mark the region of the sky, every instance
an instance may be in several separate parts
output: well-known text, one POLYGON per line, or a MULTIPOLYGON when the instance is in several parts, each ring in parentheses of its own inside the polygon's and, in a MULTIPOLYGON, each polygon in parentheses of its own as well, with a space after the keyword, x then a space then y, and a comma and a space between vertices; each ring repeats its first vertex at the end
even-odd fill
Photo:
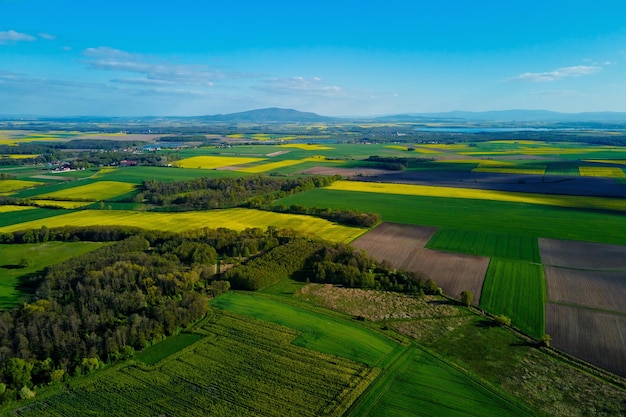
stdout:
POLYGON ((361 1, 343 0, 307 2, 282 1, 98 0, 0 0, 0 115, 79 116, 192 116, 230 113, 268 107, 290 108, 331 116, 367 116, 412 113, 522 109, 540 109, 571 113, 595 111, 626 112, 626 3, 622 0, 551 0, 515 2, 485 0, 463 1, 361 1))

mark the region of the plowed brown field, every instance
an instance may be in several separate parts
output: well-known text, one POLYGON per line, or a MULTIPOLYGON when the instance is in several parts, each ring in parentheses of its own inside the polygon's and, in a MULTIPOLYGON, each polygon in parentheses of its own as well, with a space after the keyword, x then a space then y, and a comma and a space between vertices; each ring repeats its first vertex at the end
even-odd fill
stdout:
POLYGON ((622 272, 594 271, 570 269, 546 266, 545 271, 547 283, 547 295, 549 300, 579 305, 592 308, 616 311, 626 313, 626 271, 622 272))
POLYGON ((618 314, 607 313, 578 307, 546 303, 546 332, 552 336, 552 343, 555 347, 600 367, 626 378, 626 316, 618 314))
POLYGON ((605 270, 626 269, 626 246, 603 244, 587 242, 548 239, 540 238, 539 245, 542 262, 544 265, 563 266, 570 268, 605 270))
POLYGON ((445 294, 458 298, 461 291, 468 290, 473 293, 473 304, 478 305, 484 279, 489 263, 489 258, 463 254, 445 253, 423 248, 435 232, 435 228, 384 223, 351 243, 354 246, 364 250, 379 261, 387 260, 396 268, 419 272, 434 280, 443 290, 445 294))

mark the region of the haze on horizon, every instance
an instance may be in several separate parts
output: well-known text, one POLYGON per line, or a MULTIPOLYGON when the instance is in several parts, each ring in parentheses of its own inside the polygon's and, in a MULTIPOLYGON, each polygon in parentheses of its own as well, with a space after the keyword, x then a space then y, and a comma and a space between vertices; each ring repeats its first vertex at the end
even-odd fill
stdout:
POLYGON ((236 112, 265 107, 293 108, 330 116, 344 116, 519 109, 542 109, 563 112, 626 111, 626 2, 601 0, 593 2, 537 1, 506 3, 491 1, 412 2, 392 0, 384 3, 323 1, 301 4, 286 1, 238 2, 91 1, 78 3, 66 0, 0 0, 0 87, 0 115, 93 116, 187 116, 236 112))

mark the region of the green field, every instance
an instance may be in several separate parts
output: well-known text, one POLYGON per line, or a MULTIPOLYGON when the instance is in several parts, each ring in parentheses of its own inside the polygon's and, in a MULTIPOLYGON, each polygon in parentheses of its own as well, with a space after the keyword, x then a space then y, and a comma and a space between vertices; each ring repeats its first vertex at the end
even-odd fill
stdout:
POLYGON ((315 189, 279 200, 275 203, 289 206, 293 204, 309 207, 321 207, 349 209, 357 208, 361 211, 381 214, 383 221, 478 231, 486 231, 497 234, 576 240, 626 245, 626 218, 623 214, 612 212, 493 201, 487 203, 478 200, 384 194, 323 189, 315 189))
POLYGON ((273 299, 260 296, 231 292, 213 300, 212 305, 216 307, 299 330, 303 333, 295 339, 294 343, 300 346, 374 366, 384 360, 385 356, 391 353, 396 343, 378 334, 364 328, 356 326, 345 320, 323 315, 298 307, 282 303, 273 299))
POLYGON ((465 253, 484 256, 531 262, 540 262, 540 258, 538 244, 538 240, 532 237, 524 236, 507 235, 491 233, 484 231, 469 231, 467 230, 440 228, 426 246, 427 248, 445 251, 465 253))
POLYGON ((204 337, 193 344, 192 349, 169 357, 159 363, 158 367, 128 365, 101 372, 45 399, 25 406, 21 404, 18 414, 22 416, 60 415, 68 416, 91 415, 131 416, 136 417, 161 415, 176 416, 278 416, 299 415, 306 416, 323 415, 340 416, 376 375, 376 371, 362 364, 310 350, 290 343, 296 335, 295 331, 268 323, 224 312, 217 313, 198 330, 204 337))
POLYGON ((6 212, 2 212, 2 216, 0 216, 0 228, 17 224, 40 220, 42 225, 45 225, 46 221, 42 220, 48 218, 68 213, 68 211, 64 210, 41 208, 34 208, 36 209, 14 211, 6 212))
POLYGON ((369 416, 396 416, 400 417, 423 416, 435 416, 458 417, 470 416, 481 417, 494 416, 533 416, 531 412, 508 400, 451 366, 422 350, 411 346, 403 356, 381 375, 367 392, 349 412, 348 416, 360 417, 369 416))
POLYGON ((152 180, 167 182, 172 181, 183 181, 203 177, 214 177, 218 178, 231 177, 241 177, 245 174, 224 170, 212 170, 192 168, 158 167, 140 166, 130 167, 118 168, 98 175, 99 179, 110 181, 119 181, 137 184, 141 184, 143 181, 152 180))
POLYGON ((480 302, 480 307, 493 314, 503 314, 511 318, 513 326, 517 327, 526 333, 537 338, 541 337, 545 331, 545 316, 546 284, 542 266, 537 264, 498 259, 492 259, 487 272, 483 286, 480 302))
POLYGON ((169 337, 155 345, 149 347, 137 354, 136 359, 148 365, 153 365, 162 360, 174 354, 200 340, 204 337, 197 333, 181 333, 173 336, 169 337))
POLYGON ((25 294, 18 289, 22 283, 21 278, 42 270, 48 266, 62 262, 78 255, 92 251, 102 246, 102 243, 84 242, 48 242, 36 244, 14 244, 10 245, 0 244, 0 309, 7 309, 17 306, 25 294), (23 257, 31 260, 32 264, 24 268, 18 266, 23 257))
MULTIPOLYGON (((314 234, 325 239, 340 242, 350 242, 367 230, 359 228, 344 226, 316 217, 301 215, 277 213, 250 209, 237 208, 232 209, 170 213, 117 210, 81 210, 40 220, 27 221, 23 223, 11 223, 4 227, 0 227, 0 232, 12 232, 20 230, 39 229, 43 226, 50 228, 68 226, 126 226, 137 227, 152 230, 159 230, 176 232, 206 228, 229 228, 235 230, 243 230, 247 228, 260 228, 265 229, 269 226, 275 226, 279 228, 289 228, 304 233, 314 234)), ((36 210, 28 210, 19 212, 11 212, 4 215, 18 217, 22 212, 24 217, 36 210)))

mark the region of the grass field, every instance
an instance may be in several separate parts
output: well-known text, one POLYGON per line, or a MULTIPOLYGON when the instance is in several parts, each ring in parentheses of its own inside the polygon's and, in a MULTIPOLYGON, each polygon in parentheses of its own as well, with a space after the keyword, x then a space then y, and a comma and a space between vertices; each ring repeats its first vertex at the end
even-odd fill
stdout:
POLYGON ((375 416, 396 416, 400 417, 429 416, 463 417, 468 416, 482 417, 517 416, 533 416, 529 410, 507 400, 443 361, 420 349, 412 347, 378 379, 347 415, 356 417, 375 416))
MULTIPOLYGON (((153 230, 161 230, 174 232, 206 228, 228 228, 236 230, 241 230, 258 227, 264 229, 271 225, 280 228, 289 228, 304 233, 314 234, 325 239, 340 242, 348 242, 354 239, 367 230, 363 229, 339 225, 323 219, 309 216, 277 213, 271 212, 238 208, 233 209, 187 212, 174 213, 130 211, 122 210, 83 210, 45 219, 29 221, 0 228, 0 232, 11 232, 19 230, 38 229, 44 225, 49 228, 69 225, 76 226, 130 226, 153 230)), ((33 211, 24 211, 25 215, 33 211)))
POLYGON ((530 204, 520 204, 497 201, 492 201, 487 204, 481 200, 416 196, 347 191, 336 191, 328 189, 316 189, 278 200, 276 204, 325 207, 351 209, 358 207, 362 212, 380 213, 384 221, 400 223, 479 231, 487 230, 491 233, 524 236, 586 241, 626 245, 626 217, 621 213, 567 208, 530 204))
POLYGON ((350 181, 338 181, 327 187, 329 190, 362 192, 419 196, 472 199, 509 202, 566 207, 626 211, 626 200, 615 198, 588 197, 511 192, 464 188, 412 185, 392 183, 381 183, 350 181))
POLYGON ((212 169, 220 168, 228 166, 238 166, 261 161, 265 159, 263 158, 235 157, 214 156, 197 156, 174 162, 174 165, 183 168, 212 169))
POLYGON ((161 167, 138 166, 132 167, 117 168, 98 175, 101 180, 115 181, 121 181, 130 183, 139 184, 148 179, 153 180, 166 182, 175 181, 183 181, 203 177, 229 177, 242 176, 243 174, 231 171, 223 170, 212 170, 192 168, 181 169, 173 167, 161 167))
POLYGON ((494 314, 503 314, 511 318, 513 326, 517 327, 526 333, 537 338, 541 337, 545 332, 545 317, 546 283, 542 266, 537 264, 498 259, 492 259, 485 278, 480 303, 480 307, 494 314))
POLYGON ((64 210, 41 208, 34 208, 27 210, 14 210, 6 212, 2 212, 2 216, 0 216, 0 228, 6 226, 27 222, 41 220, 41 224, 46 224, 44 219, 68 213, 64 210))
POLYGON ((34 187, 39 185, 43 185, 43 183, 34 181, 18 180, 7 179, 3 180, 0 180, 0 193, 6 193, 13 192, 24 189, 34 187))
POLYGON ((240 293, 230 292, 212 301, 212 305, 219 308, 270 322, 298 330, 303 333, 293 341, 296 345, 359 362, 372 366, 379 364, 394 348, 396 343, 378 334, 344 320, 320 314, 298 307, 282 303, 270 298, 240 293))
POLYGON ((20 277, 39 271, 50 265, 56 264, 81 254, 89 252, 101 247, 103 243, 81 242, 49 242, 37 244, 20 244, 6 245, 0 244, 0 309, 7 309, 17 305, 25 294, 19 291, 20 277), (20 260, 24 258, 32 259, 32 264, 24 268, 19 267, 20 260))
POLYGON ((532 237, 496 234, 485 231, 470 231, 466 230, 442 228, 438 230, 426 246, 426 248, 446 251, 466 253, 492 257, 531 262, 540 262, 538 243, 537 239, 532 237))
POLYGON ((68 209, 75 209, 86 206, 92 203, 88 201, 87 202, 83 201, 74 201, 52 200, 29 200, 38 206, 43 207, 59 208, 68 209))
POLYGON ((511 167, 484 167, 480 166, 472 170, 472 172, 493 173, 517 174, 541 175, 545 174, 545 167, 529 166, 518 166, 511 167))
POLYGON ((81 185, 58 191, 37 195, 39 199, 86 201, 104 201, 130 192, 135 190, 136 186, 125 182, 113 181, 101 181, 90 184, 81 185))

